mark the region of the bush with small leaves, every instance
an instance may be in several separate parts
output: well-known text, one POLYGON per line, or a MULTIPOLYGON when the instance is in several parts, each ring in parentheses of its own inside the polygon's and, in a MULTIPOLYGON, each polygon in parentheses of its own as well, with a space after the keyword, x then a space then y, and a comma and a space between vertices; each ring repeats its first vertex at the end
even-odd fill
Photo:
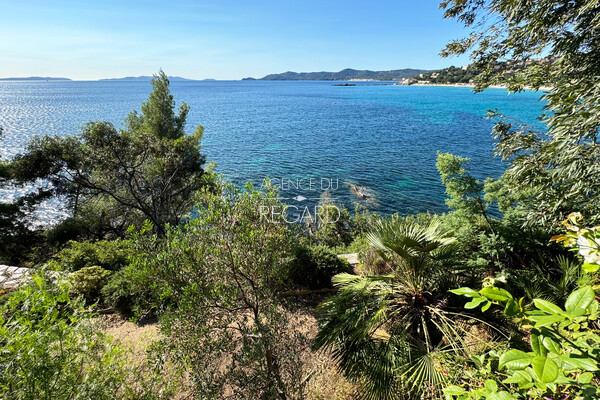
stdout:
POLYGON ((171 398, 175 389, 174 383, 161 378, 161 365, 151 369, 146 363, 139 366, 131 366, 126 350, 100 331, 91 312, 79 298, 70 298, 68 287, 65 283, 52 284, 41 276, 35 274, 29 284, 12 293, 6 302, 0 306, 0 395, 1 399, 30 400, 44 399, 69 400, 81 400, 144 399, 148 400, 171 398))
POLYGON ((124 240, 115 240, 111 241, 99 241, 95 242, 83 241, 82 242, 70 241, 66 247, 57 254, 57 262, 61 269, 71 271, 76 271, 86 267, 99 266, 105 269, 113 271, 119 270, 128 264, 128 259, 133 253, 129 242, 124 240))
POLYGON ((291 277, 294 282, 302 286, 307 286, 310 288, 316 289, 328 287, 332 287, 331 278, 337 274, 349 271, 350 267, 347 261, 339 257, 330 249, 323 245, 306 245, 300 244, 295 251, 295 256, 291 270, 291 277))
POLYGON ((168 294, 162 292, 155 276, 148 269, 135 267, 137 265, 130 265, 115 273, 110 277, 107 283, 102 289, 102 294, 105 304, 125 314, 132 314, 137 318, 141 318, 153 315, 160 314, 165 307, 174 301, 168 294))
POLYGON ((83 296, 86 302, 90 303, 99 299, 102 289, 106 284, 111 273, 110 271, 106 270, 99 266, 91 266, 89 267, 85 267, 71 274, 68 279, 70 284, 69 293, 76 296, 83 296))

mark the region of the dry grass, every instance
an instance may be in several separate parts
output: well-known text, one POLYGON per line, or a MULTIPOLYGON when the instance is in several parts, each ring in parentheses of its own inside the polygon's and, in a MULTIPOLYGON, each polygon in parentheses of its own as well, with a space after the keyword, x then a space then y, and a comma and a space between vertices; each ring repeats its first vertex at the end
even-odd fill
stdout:
MULTIPOLYGON (((305 360, 306 392, 306 400, 348 400, 353 399, 354 386, 345 379, 338 370, 330 355, 324 352, 314 352, 308 348, 303 348, 301 357, 305 360)), ((143 372, 148 369, 148 361, 147 352, 152 344, 164 338, 155 322, 140 324, 129 321, 119 315, 107 315, 99 317, 98 321, 103 331, 128 351, 127 361, 135 370, 143 372)), ((312 340, 317 332, 317 323, 309 307, 289 314, 290 320, 290 328, 298 331, 312 340)), ((165 373, 169 376, 162 376, 166 381, 171 382, 177 381, 178 387, 177 393, 174 398, 180 400, 193 398, 190 391, 189 381, 172 368, 166 368, 165 373)))
MULTIPOLYGON (((349 400, 355 398, 352 394, 355 389, 354 385, 347 381, 338 370, 336 364, 329 353, 323 352, 314 352, 309 347, 303 350, 303 355, 306 383, 305 392, 307 400, 349 400)), ((288 315, 290 328, 294 329, 307 337, 311 344, 318 331, 316 318, 312 313, 311 307, 305 307, 288 315)))
POLYGON ((311 355, 307 368, 311 376, 307 383, 306 391, 307 399, 314 400, 350 400, 354 398, 353 394, 355 390, 354 385, 347 381, 338 370, 336 365, 329 354, 322 352, 318 352, 311 355))
POLYGON ((156 323, 152 323, 138 324, 130 321, 119 315, 108 315, 100 317, 104 333, 114 338, 116 342, 125 347, 131 349, 136 357, 141 357, 145 358, 148 347, 154 342, 163 338, 156 323))
POLYGON ((152 346, 164 338, 156 322, 138 324, 130 321, 119 314, 105 315, 98 317, 98 322, 103 332, 110 337, 125 350, 126 362, 129 368, 130 377, 127 381, 134 383, 132 387, 134 394, 137 389, 141 392, 150 385, 154 386, 153 391, 159 398, 179 400, 192 399, 189 380, 186 375, 180 372, 170 361, 161 369, 159 379, 155 376, 151 378, 153 373, 152 356, 156 356, 156 352, 151 351, 152 346), (139 386, 147 386, 143 388, 139 386))

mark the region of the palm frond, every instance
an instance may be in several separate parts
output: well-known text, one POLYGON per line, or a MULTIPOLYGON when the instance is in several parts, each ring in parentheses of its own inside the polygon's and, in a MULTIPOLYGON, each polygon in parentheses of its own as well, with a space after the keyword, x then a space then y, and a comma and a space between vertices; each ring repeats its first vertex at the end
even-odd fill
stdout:
POLYGON ((380 220, 368 235, 370 243, 386 261, 393 265, 391 274, 383 275, 364 275, 338 274, 331 280, 338 290, 336 294, 322 303, 319 308, 320 328, 314 342, 315 348, 330 350, 347 379, 357 383, 360 391, 356 398, 368 400, 388 400, 418 398, 424 385, 437 391, 445 381, 444 369, 440 367, 443 357, 464 352, 466 331, 455 325, 451 317, 445 315, 442 310, 447 283, 452 281, 452 271, 445 267, 456 251, 456 241, 442 230, 438 221, 434 218, 428 225, 421 225, 411 220, 380 220))

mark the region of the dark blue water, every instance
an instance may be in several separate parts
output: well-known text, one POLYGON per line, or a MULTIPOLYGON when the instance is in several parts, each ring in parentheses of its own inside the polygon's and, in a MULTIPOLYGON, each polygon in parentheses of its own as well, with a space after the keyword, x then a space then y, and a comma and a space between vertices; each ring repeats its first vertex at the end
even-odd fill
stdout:
MULTIPOLYGON (((441 212, 445 210, 444 193, 435 165, 437 150, 471 158, 472 172, 479 178, 499 176, 504 167, 500 160, 492 157, 493 143, 490 132, 493 123, 483 117, 492 108, 535 125, 541 109, 540 93, 531 92, 509 95, 502 89, 491 89, 476 95, 469 88, 384 86, 363 82, 354 87, 332 86, 332 82, 308 82, 220 81, 215 82, 175 82, 170 86, 178 104, 185 100, 191 107, 188 122, 188 133, 201 123, 204 127, 203 152, 218 165, 217 171, 236 184, 251 180, 259 185, 265 176, 295 180, 314 178, 313 191, 290 190, 282 194, 289 197, 299 194, 309 198, 319 197, 321 181, 337 183, 337 190, 331 190, 331 196, 350 207, 357 201, 372 210, 387 213, 441 212), (372 195, 368 200, 360 200, 350 190, 351 183, 366 187, 372 195)), ((76 133, 81 125, 90 120, 108 120, 120 126, 125 116, 145 100, 151 88, 149 82, 0 82, 0 124, 5 130, 0 155, 10 157, 23 149, 28 139, 35 135, 76 133)), ((7 200, 14 195, 4 191, 0 194, 7 200)))

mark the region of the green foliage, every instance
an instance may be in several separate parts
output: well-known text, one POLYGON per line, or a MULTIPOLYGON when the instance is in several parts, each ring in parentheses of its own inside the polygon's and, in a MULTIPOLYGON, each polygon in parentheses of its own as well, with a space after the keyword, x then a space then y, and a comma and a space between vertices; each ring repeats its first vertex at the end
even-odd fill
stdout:
POLYGON ((344 246, 349 244, 352 240, 352 224, 350 214, 346 208, 335 204, 326 191, 322 196, 317 208, 320 215, 315 224, 307 226, 310 233, 314 233, 315 240, 319 243, 329 247, 344 246))
POLYGON ((27 259, 31 248, 42 241, 42 236, 39 231, 33 230, 29 228, 28 223, 34 210, 34 205, 38 201, 46 197, 44 193, 38 195, 34 194, 25 196, 12 203, 0 202, 0 264, 16 265, 27 259))
POLYGON ((535 262, 531 264, 530 268, 510 272, 508 279, 508 284, 514 284, 514 288, 522 290, 525 298, 531 301, 536 298, 542 298, 557 303, 563 303, 571 292, 579 287, 591 284, 593 279, 590 275, 582 273, 581 268, 581 263, 571 257, 559 256, 556 263, 550 262, 535 262))
POLYGON ((475 308, 481 306, 482 311, 487 311, 493 303, 504 308, 505 314, 510 317, 520 317, 519 325, 530 332, 531 351, 527 352, 517 349, 511 349, 497 356, 498 367, 496 371, 492 371, 501 382, 487 378, 484 388, 465 388, 457 386, 449 386, 445 391, 447 398, 468 399, 510 399, 552 397, 559 394, 591 399, 597 397, 598 386, 590 381, 598 378, 598 363, 600 359, 600 338, 597 334, 598 305, 593 289, 589 286, 578 289, 569 295, 563 308, 543 299, 533 299, 534 310, 526 311, 521 298, 517 300, 506 290, 492 286, 488 286, 478 291, 463 287, 451 292, 471 298, 464 308, 475 308), (505 390, 499 389, 501 384, 505 390))
MULTIPOLYGON (((44 191, 36 193, 31 193, 20 198, 13 202, 8 202, 4 201, 0 202, 0 264, 16 265, 23 261, 26 257, 32 246, 41 241, 39 232, 32 230, 28 227, 28 222, 34 209, 34 205, 47 197, 48 193, 44 191)), ((0 159, 0 185, 4 185, 10 182, 13 177, 13 172, 10 167, 10 163, 4 160, 0 159)), ((2 139, 3 133, 3 129, 0 125, 0 140, 2 139)))
POLYGON ((552 227, 574 210, 580 210, 587 218, 598 218, 600 214, 600 149, 597 145, 600 116, 600 105, 597 100, 600 95, 597 43, 599 39, 598 5, 595 0, 568 2, 561 0, 549 0, 530 2, 516 2, 509 0, 447 0, 441 3, 447 18, 455 18, 473 30, 467 38, 451 42, 441 55, 471 53, 474 67, 482 72, 476 79, 479 91, 492 84, 505 83, 513 92, 529 87, 535 89, 550 87, 549 91, 542 97, 546 102, 546 113, 540 117, 547 127, 542 131, 495 112, 490 115, 501 118, 493 131, 498 142, 496 152, 511 163, 505 175, 509 191, 524 193, 523 205, 527 208, 527 225, 552 227), (509 59, 525 63, 526 67, 513 74, 506 74, 493 68, 497 63, 509 59))
POLYGON ((110 122, 88 122, 80 134, 64 137, 40 137, 29 142, 26 153, 16 156, 10 166, 14 182, 34 182, 42 177, 52 183, 53 193, 66 195, 75 217, 88 229, 95 227, 97 236, 112 232, 122 234, 131 223, 140 226, 145 219, 151 220, 159 234, 164 234, 166 224, 177 225, 181 219, 193 206, 193 194, 207 183, 203 167, 205 159, 200 153, 200 145, 203 129, 200 125, 190 136, 185 133, 184 128, 189 107, 183 103, 177 116, 174 111, 175 103, 169 91, 169 82, 164 72, 160 71, 152 81, 153 89, 148 99, 142 106, 142 113, 132 112, 125 120, 125 129, 117 130, 110 122))
POLYGON ((157 399, 169 397, 173 392, 173 384, 160 380, 160 367, 155 372, 145 371, 147 376, 142 378, 137 370, 126 365, 124 357, 126 353, 98 331, 92 320, 92 316, 79 300, 70 300, 67 285, 52 286, 40 276, 34 276, 31 284, 13 292, 8 301, 0 307, 0 397, 7 400, 68 399, 157 399))
POLYGON ((162 314, 161 322, 173 350, 189 369, 196 395, 202 398, 223 397, 228 389, 235 398, 271 398, 292 399, 300 396, 303 384, 302 370, 299 355, 303 343, 300 333, 287 329, 287 317, 277 293, 289 275, 289 264, 293 256, 290 233, 280 220, 273 221, 260 216, 260 207, 281 207, 275 191, 258 192, 247 186, 243 192, 226 185, 216 195, 205 191, 199 199, 198 216, 184 227, 169 229, 164 240, 148 233, 150 227, 136 236, 136 246, 142 256, 135 257, 130 267, 153 277, 160 298, 171 298, 178 306, 162 314))
POLYGON ((78 242, 72 241, 68 242, 68 246, 61 250, 56 256, 58 267, 63 270, 72 271, 77 271, 83 268, 95 266, 99 266, 106 270, 115 271, 119 270, 128 264, 128 258, 135 254, 129 241, 116 239, 118 240, 90 242, 88 241, 78 242))
POLYGON ((488 215, 489 202, 485 200, 484 184, 473 177, 465 166, 469 159, 450 154, 438 152, 438 156, 436 165, 448 196, 446 203, 452 211, 441 218, 444 228, 451 230, 457 238, 467 265, 474 270, 481 269, 485 270, 491 266, 502 267, 502 260, 506 255, 506 249, 510 246, 495 231, 493 225, 497 225, 488 215))
MULTIPOLYGON (((418 80, 426 80, 435 83, 472 83, 481 72, 471 65, 464 67, 457 67, 453 66, 439 70, 421 74, 418 78, 418 80)), ((514 60, 510 60, 508 61, 496 62, 490 66, 491 70, 497 74, 502 74, 503 77, 511 77, 520 71, 527 67, 527 63, 522 61, 514 60)))
MULTIPOLYGON (((464 308, 471 309, 480 308, 485 312, 493 305, 501 306, 506 316, 516 318, 521 330, 528 332, 531 351, 526 352, 515 347, 507 351, 487 355, 497 362, 497 368, 489 371, 483 389, 468 382, 462 386, 449 386, 444 390, 447 399, 510 399, 554 397, 559 394, 584 399, 597 398, 600 375, 598 365, 600 361, 600 337, 597 333, 599 305, 593 287, 589 285, 582 286, 568 295, 563 307, 542 298, 536 298, 528 305, 524 304, 523 298, 517 299, 507 290, 494 286, 496 280, 484 281, 484 287, 478 291, 465 287, 450 292, 470 298, 464 308)), ((576 224, 582 217, 578 214, 572 214, 564 225, 570 230, 567 234, 554 237, 553 240, 561 241, 579 251, 589 264, 597 266, 600 261, 596 256, 600 250, 600 242, 595 241, 598 235, 595 229, 581 229, 576 224)), ((597 268, 583 267, 583 273, 594 272, 597 268)))
POLYGON ((439 271, 435 271, 444 263, 446 267, 452 265, 456 249, 455 238, 450 236, 440 228, 440 222, 436 219, 432 219, 428 225, 421 225, 408 218, 392 218, 381 220, 367 236, 373 248, 378 251, 381 257, 387 261, 396 261, 394 269, 402 275, 404 285, 413 293, 424 291, 425 287, 431 285, 429 279, 439 271))
POLYGON ((295 250, 295 255, 290 272, 290 276, 294 282, 300 285, 315 289, 323 288, 332 286, 331 279, 334 275, 349 271, 350 267, 346 260, 342 259, 334 252, 324 245, 310 245, 300 244, 295 250))
POLYGON ((378 219, 377 215, 362 207, 358 203, 355 206, 354 214, 351 221, 352 231, 355 239, 359 236, 370 231, 374 223, 376 223, 378 219))
POLYGON ((523 193, 515 194, 506 190, 506 176, 496 180, 488 178, 483 183, 473 178, 466 166, 468 159, 448 154, 439 153, 437 166, 449 197, 446 202, 452 211, 439 217, 444 229, 450 230, 457 239, 459 254, 457 258, 464 268, 474 273, 485 273, 491 270, 495 272, 501 271, 518 276, 524 277, 523 270, 526 264, 540 264, 540 260, 554 268, 561 253, 556 247, 548 244, 549 236, 547 232, 535 227, 522 227, 527 217, 527 213, 521 203, 523 193), (489 209, 496 205, 502 215, 501 219, 492 217, 489 209))
POLYGON ((445 297, 446 290, 453 285, 452 260, 455 240, 439 229, 439 224, 435 219, 424 227, 409 219, 392 219, 380 222, 369 236, 371 242, 390 266, 389 274, 360 276, 345 274, 336 275, 333 280, 338 292, 320 305, 320 328, 315 341, 316 348, 331 349, 346 377, 358 385, 360 398, 371 399, 385 399, 418 398, 429 390, 435 393, 446 381, 447 370, 453 356, 465 350, 464 340, 469 334, 461 325, 455 322, 462 318, 454 313, 449 314, 445 311, 448 303, 445 297))
POLYGON ((93 302, 99 298, 102 288, 107 284, 108 277, 112 274, 108 271, 99 266, 90 266, 78 270, 70 275, 68 279, 70 284, 70 288, 69 290, 70 294, 77 296, 83 296, 88 303, 93 302))
POLYGON ((469 161, 468 159, 450 154, 438 152, 436 167, 439 171, 442 182, 446 188, 446 193, 449 197, 446 201, 448 207, 457 211, 465 211, 467 214, 480 215, 487 218, 487 209, 489 205, 484 202, 483 189, 483 184, 471 176, 467 169, 464 168, 464 164, 469 161))
POLYGON ((454 66, 422 74, 416 77, 416 79, 421 80, 429 81, 433 83, 443 83, 441 84, 450 83, 470 83, 472 79, 478 75, 479 71, 477 71, 473 68, 469 67, 465 69, 454 66))
POLYGON ((370 245, 365 233, 360 233, 362 234, 357 235, 354 239, 349 245, 335 248, 335 251, 340 254, 354 253, 358 253, 360 254, 365 252, 370 249, 370 245))
POLYGON ((162 313, 166 307, 173 305, 174 299, 166 292, 162 292, 160 282, 158 282, 151 269, 145 268, 140 268, 138 261, 131 264, 111 275, 106 284, 101 290, 102 296, 106 305, 115 309, 125 314, 133 314, 137 319, 162 313))

